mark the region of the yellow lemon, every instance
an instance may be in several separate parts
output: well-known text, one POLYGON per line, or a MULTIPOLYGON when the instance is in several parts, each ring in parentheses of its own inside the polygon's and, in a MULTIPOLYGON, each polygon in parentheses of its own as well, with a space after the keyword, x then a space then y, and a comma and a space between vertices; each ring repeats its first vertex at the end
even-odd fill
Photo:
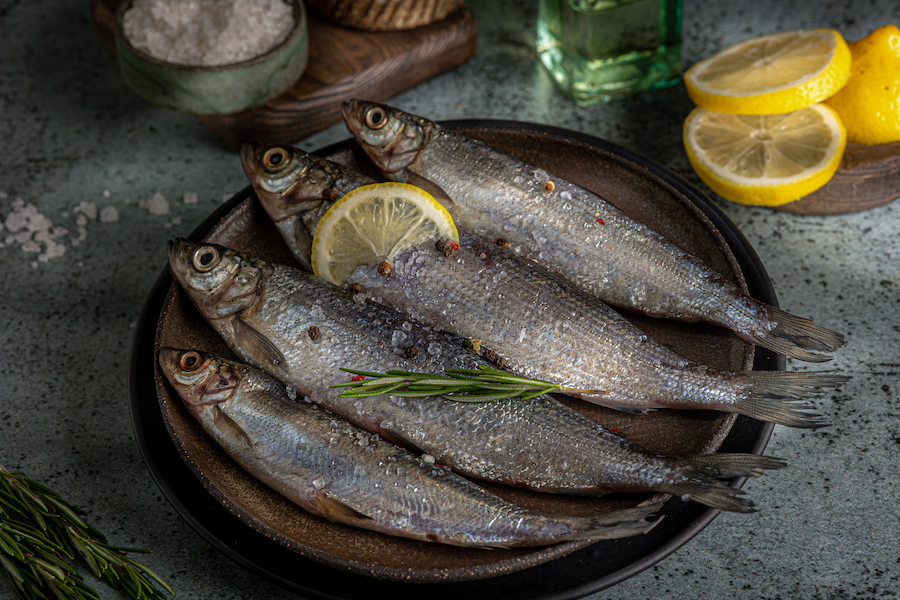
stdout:
POLYGON ((340 286, 357 266, 375 261, 389 261, 398 252, 413 245, 432 239, 452 240, 457 243, 459 239, 456 227, 449 213, 430 194, 415 186, 403 183, 386 182, 362 186, 347 193, 328 210, 317 225, 312 245, 311 262, 315 274, 340 286))
POLYGON ((891 24, 876 29, 860 40, 849 44, 852 59, 851 74, 846 86, 825 102, 839 113, 847 129, 848 141, 856 143, 871 145, 900 141, 900 28, 891 24))
POLYGON ((812 192, 828 182, 840 164, 846 144, 846 132, 840 119, 833 110, 822 104, 815 105, 782 115, 734 115, 715 112, 699 107, 691 112, 684 123, 683 138, 688 158, 700 178, 717 194, 734 202, 750 205, 775 206, 795 200, 812 192))
POLYGON ((783 114, 809 106, 833 95, 848 81, 851 63, 850 52, 841 34, 832 29, 811 29, 770 34, 746 40, 729 47, 689 68, 684 76, 687 92, 696 105, 719 112, 756 115, 783 114))

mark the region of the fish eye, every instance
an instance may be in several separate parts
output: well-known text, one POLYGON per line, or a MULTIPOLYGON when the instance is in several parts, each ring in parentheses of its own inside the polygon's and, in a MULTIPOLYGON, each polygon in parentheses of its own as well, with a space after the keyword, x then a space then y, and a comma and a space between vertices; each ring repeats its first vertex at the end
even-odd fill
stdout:
POLYGON ((190 372, 200 368, 204 361, 199 352, 193 351, 188 351, 182 355, 179 362, 179 366, 183 371, 190 372))
POLYGON ((193 265, 196 270, 200 272, 206 272, 212 270, 218 263, 221 257, 219 251, 215 247, 209 246, 205 246, 198 249, 193 256, 193 265))
POLYGON ((368 109, 365 115, 366 125, 370 128, 376 130, 383 128, 387 123, 387 114, 384 108, 379 106, 375 106, 368 109))
POLYGON ((266 168, 276 168, 284 165, 288 158, 288 154, 286 150, 279 147, 275 147, 266 151, 263 157, 264 164, 266 168))

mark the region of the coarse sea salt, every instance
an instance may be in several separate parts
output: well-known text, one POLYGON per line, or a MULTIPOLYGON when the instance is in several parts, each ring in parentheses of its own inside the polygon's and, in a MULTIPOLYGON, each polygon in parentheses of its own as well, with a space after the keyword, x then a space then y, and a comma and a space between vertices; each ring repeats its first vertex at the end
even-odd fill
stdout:
POLYGON ((263 54, 285 40, 294 24, 291 5, 283 0, 135 0, 123 18, 123 26, 126 36, 133 46, 158 59, 172 63, 199 66, 227 65, 244 61, 263 54))

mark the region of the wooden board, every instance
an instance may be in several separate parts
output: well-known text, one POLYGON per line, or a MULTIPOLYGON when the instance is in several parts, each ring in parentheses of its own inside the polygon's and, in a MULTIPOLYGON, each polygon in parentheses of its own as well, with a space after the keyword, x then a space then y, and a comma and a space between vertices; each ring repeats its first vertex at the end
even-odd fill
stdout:
POLYGON ((900 197, 900 142, 870 146, 848 143, 839 169, 827 184, 813 193, 793 202, 775 207, 773 209, 794 214, 823 215, 844 214, 858 212, 884 205, 900 197))
MULTIPOLYGON (((442 20, 423 27, 397 32, 366 32, 337 27, 309 14, 310 55, 307 70, 291 89, 266 103, 241 112, 225 115, 195 115, 197 119, 216 134, 230 147, 238 147, 245 141, 291 144, 341 121, 340 103, 352 97, 381 102, 464 63, 474 54, 477 38, 476 23, 470 10, 464 6, 442 20)), ((94 0, 94 13, 96 33, 106 47, 114 51, 115 9, 120 0, 94 0)))

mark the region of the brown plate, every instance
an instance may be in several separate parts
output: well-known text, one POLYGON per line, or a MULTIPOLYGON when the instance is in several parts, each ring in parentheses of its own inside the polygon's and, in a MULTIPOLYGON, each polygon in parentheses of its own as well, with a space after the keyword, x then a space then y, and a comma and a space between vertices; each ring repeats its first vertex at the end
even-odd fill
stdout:
MULTIPOLYGON (((154 358, 160 345, 201 349, 233 357, 164 270, 145 308, 133 348, 130 383, 132 416, 140 448, 155 479, 180 513, 205 537, 229 556, 293 590, 336 598, 368 598, 402 592, 405 586, 426 582, 435 598, 470 593, 496 593, 508 597, 576 597, 612 584, 656 562, 695 535, 718 512, 674 499, 666 503, 664 523, 643 537, 595 543, 573 542, 538 549, 470 550, 402 539, 334 524, 310 515, 246 474, 203 432, 159 374, 154 358)), ((517 154, 554 173, 604 195, 628 213, 675 240, 756 297, 774 304, 775 299, 768 279, 755 254, 734 226, 700 193, 664 169, 601 140, 566 131, 516 122, 450 122, 455 128, 517 154)), ((574 402, 575 407, 640 444, 663 452, 762 451, 771 432, 771 425, 710 411, 660 411, 641 417, 574 402)), ((687 324, 628 315, 640 328, 690 358, 727 370, 784 368, 774 354, 759 350, 754 363, 754 348, 724 329, 701 324, 687 324)), ((290 254, 248 187, 200 226, 192 237, 222 244, 274 261, 293 264, 290 254)), ((577 498, 523 491, 497 485, 486 486, 513 501, 548 512, 581 514, 604 512, 643 501, 647 495, 613 495, 600 498, 577 498)), ((352 140, 318 152, 330 159, 367 168, 352 140)))

